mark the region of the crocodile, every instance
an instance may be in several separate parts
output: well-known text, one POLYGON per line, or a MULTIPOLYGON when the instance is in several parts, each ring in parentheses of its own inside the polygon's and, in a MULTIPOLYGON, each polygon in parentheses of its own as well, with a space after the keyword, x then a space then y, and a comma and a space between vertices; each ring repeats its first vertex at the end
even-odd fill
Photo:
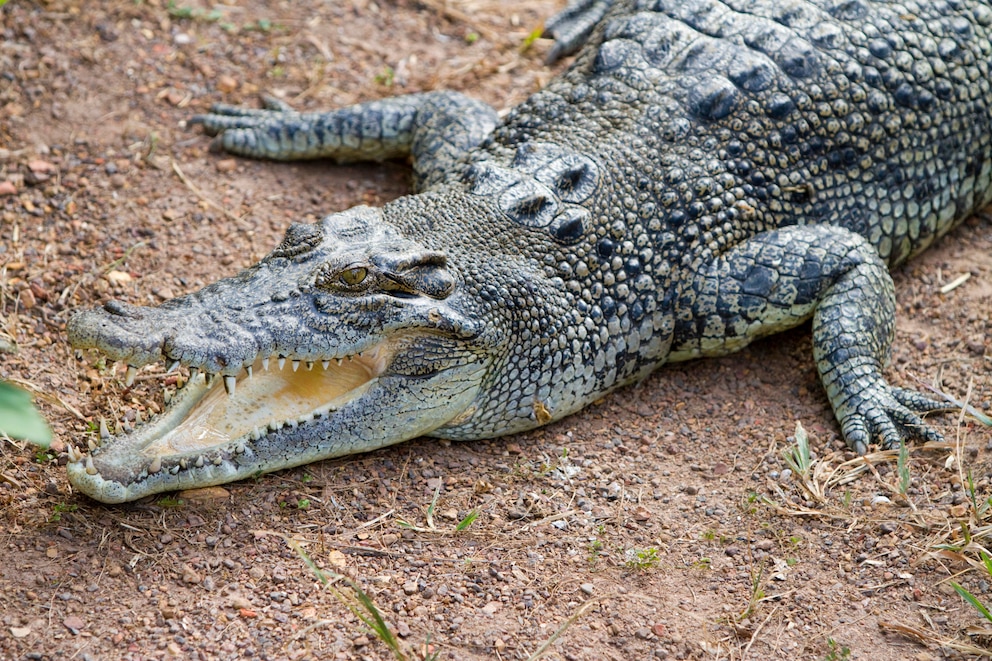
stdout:
POLYGON ((253 158, 349 161, 409 158, 414 192, 377 208, 361 206, 289 227, 281 244, 251 268, 153 308, 116 301, 76 313, 66 326, 71 344, 128 364, 125 384, 146 364, 189 368, 188 380, 158 417, 114 436, 104 423, 88 454, 71 444, 67 476, 76 489, 100 501, 118 503, 158 492, 213 485, 332 457, 373 450, 419 436, 468 441, 522 432, 559 419, 670 362, 731 353, 762 337, 811 321, 814 362, 846 442, 854 451, 942 437, 921 418, 948 405, 886 381, 884 372, 894 335, 895 295, 889 269, 903 263, 992 199, 992 2, 968 0, 576 0, 545 24, 545 34, 555 38, 549 60, 576 55, 565 71, 501 119, 491 107, 460 93, 429 90, 320 113, 300 113, 270 98, 260 110, 220 104, 194 119, 224 152, 253 158))

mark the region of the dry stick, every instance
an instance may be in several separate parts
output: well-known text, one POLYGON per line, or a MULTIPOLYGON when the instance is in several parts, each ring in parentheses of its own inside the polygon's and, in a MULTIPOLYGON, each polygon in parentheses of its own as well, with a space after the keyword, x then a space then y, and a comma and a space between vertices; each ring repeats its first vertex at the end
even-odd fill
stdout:
POLYGON ((425 5, 450 20, 467 24, 490 41, 496 41, 499 35, 494 31, 488 28, 478 24, 467 14, 458 10, 447 6, 447 3, 439 0, 421 0, 421 4, 425 5))
POLYGON ((215 202, 208 197, 189 180, 179 166, 177 162, 173 159, 171 162, 172 169, 186 187, 205 203, 209 206, 222 213, 227 217, 243 227, 249 227, 243 217, 238 216, 221 205, 215 202))
POLYGON ((552 644, 580 617, 593 606, 604 600, 616 597, 612 594, 588 600, 584 603, 570 616, 566 620, 526 661, 538 661, 549 649, 552 644))

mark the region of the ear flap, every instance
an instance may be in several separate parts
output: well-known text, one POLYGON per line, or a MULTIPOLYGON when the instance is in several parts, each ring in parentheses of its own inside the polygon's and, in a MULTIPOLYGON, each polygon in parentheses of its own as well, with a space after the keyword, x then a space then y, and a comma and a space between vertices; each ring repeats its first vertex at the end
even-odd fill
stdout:
POLYGON ((455 278, 447 267, 447 258, 443 253, 432 251, 424 251, 416 253, 386 254, 373 257, 372 262, 381 272, 380 288, 395 295, 424 296, 436 299, 444 299, 453 292, 456 284, 455 278))

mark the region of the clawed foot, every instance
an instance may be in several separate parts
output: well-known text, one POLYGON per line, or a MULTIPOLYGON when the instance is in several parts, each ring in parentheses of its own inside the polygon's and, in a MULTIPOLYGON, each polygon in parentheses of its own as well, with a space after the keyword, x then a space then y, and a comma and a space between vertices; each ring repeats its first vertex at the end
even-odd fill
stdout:
POLYGON ((553 37, 556 41, 545 59, 550 65, 559 59, 575 52, 581 47, 613 3, 613 0, 571 0, 566 8, 547 21, 543 32, 545 36, 553 37))
POLYGON ((929 412, 952 410, 954 406, 928 398, 915 391, 891 386, 879 377, 858 393, 848 398, 846 402, 837 409, 837 416, 841 423, 843 435, 850 447, 860 454, 865 454, 870 443, 877 439, 884 449, 898 448, 903 441, 913 439, 926 442, 930 441, 939 442, 944 440, 940 433, 926 425, 921 416, 929 412))

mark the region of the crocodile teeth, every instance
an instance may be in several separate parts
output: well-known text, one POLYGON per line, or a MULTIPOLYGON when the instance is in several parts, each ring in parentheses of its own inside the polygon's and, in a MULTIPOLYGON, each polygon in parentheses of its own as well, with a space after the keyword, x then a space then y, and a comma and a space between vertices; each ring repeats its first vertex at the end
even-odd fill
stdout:
POLYGON ((322 362, 322 366, 324 370, 327 370, 329 368, 330 362, 329 360, 323 360, 322 362))
POLYGON ((260 430, 256 427, 252 430, 252 431, 250 435, 252 439, 256 441, 260 439, 262 434, 260 430))
POLYGON ((312 371, 314 364, 312 361, 307 361, 306 363, 306 367, 308 371, 312 371))
POLYGON ((75 357, 77 361, 82 361, 84 358, 83 352, 81 350, 77 349, 76 351, 75 349, 75 357))
POLYGON ((198 375, 200 370, 196 367, 192 367, 190 370, 190 376, 189 381, 191 382, 196 379, 198 375))
POLYGON ((125 375, 124 382, 126 387, 130 387, 133 385, 137 372, 137 368, 132 365, 128 365, 125 375))
POLYGON ((99 427, 99 435, 100 439, 107 439, 111 436, 105 419, 101 417, 99 427))
POLYGON ((144 416, 142 412, 140 411, 136 411, 135 418, 135 422, 139 424, 145 423, 144 422, 144 416))
POLYGON ((166 374, 169 374, 175 371, 180 365, 180 361, 176 360, 173 360, 169 362, 166 370, 166 374))
POLYGON ((340 366, 342 365, 342 360, 339 356, 338 358, 335 358, 336 363, 339 367, 340 366))
POLYGON ((173 391, 170 389, 165 389, 163 392, 163 400, 166 405, 170 405, 173 395, 173 391))
POLYGON ((236 388, 236 377, 228 375, 224 377, 224 383, 225 389, 228 395, 234 395, 236 388))
POLYGON ((99 447, 96 442, 92 438, 88 438, 87 443, 88 447, 91 452, 95 450, 99 447))
POLYGON ((204 459, 202 455, 198 456, 194 464, 195 468, 202 468, 204 465, 204 459))
POLYGON ((175 465, 170 468, 169 469, 169 473, 173 475, 177 475, 178 474, 180 470, 180 466, 179 465, 175 465))
POLYGON ((212 461, 213 465, 220 466, 223 462, 223 460, 221 456, 216 456, 212 461))
POLYGON ((93 463, 92 456, 87 455, 85 465, 85 470, 87 474, 92 475, 97 475, 98 471, 93 463))
POLYGON ((162 467, 161 457, 156 456, 148 467, 147 471, 149 474, 153 474, 159 472, 162 467))
POLYGON ((278 366, 281 371, 284 367, 286 361, 285 357, 280 356, 278 359, 278 366))
POLYGON ((67 448, 67 454, 70 462, 75 463, 81 460, 83 455, 78 451, 74 445, 69 444, 67 448))
POLYGON ((247 365, 245 369, 246 369, 247 376, 250 380, 251 379, 253 375, 253 369, 251 365, 247 365))
POLYGON ((281 423, 277 421, 274 420, 270 422, 268 426, 271 431, 276 431, 280 429, 281 427, 281 423))
POLYGON ((293 360, 292 363, 292 368, 295 373, 298 369, 301 361, 297 360, 293 360))
POLYGON ((234 451, 236 454, 242 454, 246 452, 246 448, 244 444, 240 443, 239 444, 235 446, 234 451))
POLYGON ((262 359, 262 364, 263 370, 268 371, 269 367, 269 359, 270 358, 266 357, 262 359))
POLYGON ((184 470, 188 467, 188 463, 186 458, 180 458, 179 463, 179 467, 184 470))

